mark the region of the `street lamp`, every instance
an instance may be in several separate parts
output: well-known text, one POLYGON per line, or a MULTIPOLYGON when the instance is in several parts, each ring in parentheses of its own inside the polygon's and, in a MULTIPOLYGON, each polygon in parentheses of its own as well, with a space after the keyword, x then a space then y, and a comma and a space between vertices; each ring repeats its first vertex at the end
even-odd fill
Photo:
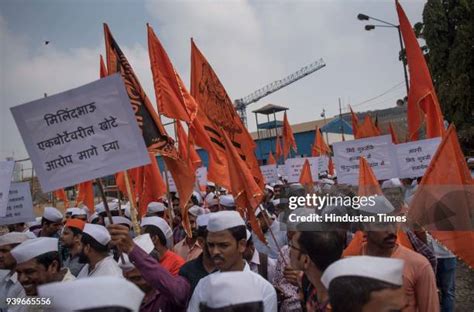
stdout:
MULTIPOLYGON (((378 19, 361 13, 356 16, 359 20, 363 21, 371 19, 379 22, 385 24, 383 25, 373 25, 371 24, 365 25, 365 30, 368 31, 381 27, 388 28, 395 28, 398 30, 400 47, 402 52, 404 49, 400 27, 399 25, 396 25, 386 21, 379 19, 378 19)), ((407 93, 408 95, 409 89, 408 78, 406 66, 404 61, 402 59, 402 63, 404 72, 405 82, 407 93)))

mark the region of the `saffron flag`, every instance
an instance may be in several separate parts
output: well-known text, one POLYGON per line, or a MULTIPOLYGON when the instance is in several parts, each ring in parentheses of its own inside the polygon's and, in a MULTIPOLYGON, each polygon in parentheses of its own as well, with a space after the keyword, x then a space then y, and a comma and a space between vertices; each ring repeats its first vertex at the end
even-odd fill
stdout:
POLYGON ((225 132, 223 132, 224 141, 226 154, 228 162, 229 172, 228 174, 231 182, 231 191, 234 196, 237 207, 245 212, 254 232, 262 242, 266 242, 264 235, 259 225, 255 215, 255 210, 261 202, 263 198, 263 193, 260 187, 256 182, 250 170, 247 166, 245 162, 240 156, 233 144, 225 132))
POLYGON ((359 125, 359 121, 357 116, 353 111, 351 107, 352 106, 349 106, 351 114, 352 130, 353 130, 354 138, 358 138, 357 134, 359 125))
POLYGON ((286 112, 284 113, 283 130, 283 134, 282 132, 283 138, 283 156, 285 160, 287 158, 289 153, 290 153, 290 148, 297 152, 297 147, 296 143, 291 126, 289 124, 286 112))
POLYGON ((371 117, 367 114, 364 119, 363 123, 358 127, 357 134, 357 139, 372 137, 381 135, 380 134, 380 132, 375 125, 371 117))
POLYGON ((323 155, 330 155, 331 151, 329 147, 326 143, 318 127, 319 126, 316 126, 315 133, 315 138, 312 150, 312 156, 315 157, 323 155))
POLYGON ((303 185, 309 189, 312 189, 314 184, 311 172, 311 168, 308 159, 306 159, 302 168, 301 175, 300 173, 299 183, 303 185))
POLYGON ((408 96, 408 109, 407 113, 408 123, 408 132, 410 140, 418 140, 418 132, 421 128, 424 115, 426 123, 426 138, 430 138, 442 136, 445 133, 443 116, 440 106, 432 81, 430 73, 423 54, 411 25, 401 5, 396 0, 396 8, 400 25, 400 29, 405 47, 410 79, 410 86, 408 96))
POLYGON ((382 191, 377 179, 376 178, 374 173, 367 161, 364 157, 361 157, 359 161, 359 181, 358 186, 359 184, 358 194, 359 196, 382 195, 382 191))
POLYGON ((275 153, 277 162, 279 161, 283 154, 282 148, 281 145, 280 137, 278 134, 276 137, 276 146, 275 153))
POLYGON ((267 165, 276 165, 277 163, 271 151, 270 150, 269 155, 267 162, 267 165))
POLYGON ((189 140, 187 135, 180 121, 176 119, 176 129, 178 140, 178 148, 179 154, 181 159, 188 161, 189 166, 195 170, 200 167, 202 163, 201 159, 196 151, 194 147, 189 140))
POLYGON ((250 170, 257 184, 263 189, 264 181, 255 153, 256 145, 247 129, 246 129, 236 111, 231 100, 219 79, 209 63, 193 41, 191 41, 192 48, 191 59, 191 93, 198 104, 198 113, 196 119, 201 125, 205 132, 205 135, 199 135, 193 132, 198 130, 198 127, 191 128, 193 138, 197 145, 206 148, 206 142, 202 142, 207 136, 213 144, 216 154, 210 153, 210 164, 208 170, 208 179, 220 185, 230 188, 230 180, 228 174, 228 168, 225 146, 223 138, 223 132, 229 137, 233 145, 250 170))
POLYGON ((399 141, 396 133, 391 122, 389 122, 389 131, 391 135, 393 145, 394 144, 399 144, 399 141))
POLYGON ((335 169, 334 164, 331 156, 329 159, 328 167, 328 171, 329 175, 334 176, 335 172, 335 169))
POLYGON ((112 35, 107 25, 108 24, 104 24, 104 30, 106 50, 107 68, 109 75, 116 73, 120 73, 124 81, 138 125, 142 131, 143 138, 148 149, 157 151, 164 156, 177 158, 177 152, 174 146, 173 140, 169 137, 164 128, 150 101, 146 95, 140 83, 131 66, 112 35))
POLYGON ((190 95, 181 79, 172 64, 164 48, 151 27, 147 24, 148 36, 148 43, 149 55, 157 105, 159 112, 167 117, 184 121, 189 124, 193 121, 197 113, 197 103, 190 95))
POLYGON ((64 207, 67 208, 69 207, 69 201, 67 197, 67 195, 64 189, 59 189, 55 191, 54 190, 54 195, 56 199, 61 200, 64 202, 64 207))
POLYGON ((472 179, 457 138, 455 127, 451 125, 444 136, 423 177, 408 211, 409 220, 422 226, 430 232, 433 237, 471 267, 474 267, 474 249, 472 245, 474 234, 472 226, 474 194, 474 183, 472 179))
POLYGON ((101 54, 100 56, 100 67, 99 76, 100 78, 104 78, 104 77, 108 76, 108 72, 102 56, 101 54))
POLYGON ((94 201, 94 197, 93 182, 91 181, 87 181, 77 185, 78 192, 75 205, 78 206, 81 204, 85 205, 89 210, 90 212, 94 212, 95 208, 94 201))
POLYGON ((150 158, 151 162, 149 165, 143 166, 143 177, 142 192, 139 199, 139 216, 140 218, 146 214, 147 207, 150 202, 154 201, 158 201, 162 196, 166 195, 167 189, 160 172, 156 158, 153 153, 149 153, 150 158))

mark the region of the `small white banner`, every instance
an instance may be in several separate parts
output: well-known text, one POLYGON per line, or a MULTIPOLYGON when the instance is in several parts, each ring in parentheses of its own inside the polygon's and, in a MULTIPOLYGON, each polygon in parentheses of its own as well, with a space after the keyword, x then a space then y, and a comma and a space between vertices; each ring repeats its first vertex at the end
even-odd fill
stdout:
POLYGON ((436 151, 441 141, 441 138, 431 138, 433 139, 428 139, 404 143, 395 145, 396 152, 398 160, 399 172, 399 178, 414 178, 423 176, 430 163, 430 162, 436 151))
POLYGON ((0 217, 4 217, 6 214, 6 210, 8 202, 9 192, 11 181, 15 163, 12 161, 0 161, 0 217))
POLYGON ((277 165, 273 164, 275 165, 266 165, 260 166, 261 171, 267 185, 268 184, 275 183, 278 179, 278 172, 277 165))
POLYGON ((285 163, 286 171, 289 183, 298 183, 301 173, 302 168, 306 159, 308 160, 311 168, 311 172, 313 181, 317 181, 320 173, 327 170, 328 166, 329 159, 324 156, 320 157, 295 158, 286 159, 285 163))
POLYGON ((31 197, 30 186, 28 182, 23 182, 19 183, 12 183, 10 187, 8 204, 6 210, 6 216, 1 218, 0 219, 0 225, 7 225, 12 224, 32 221, 35 219, 33 211, 33 206, 31 197))

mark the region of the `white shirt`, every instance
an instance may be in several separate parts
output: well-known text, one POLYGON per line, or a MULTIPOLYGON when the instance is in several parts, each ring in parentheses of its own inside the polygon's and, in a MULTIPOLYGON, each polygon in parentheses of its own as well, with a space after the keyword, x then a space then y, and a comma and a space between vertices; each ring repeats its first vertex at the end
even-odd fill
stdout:
POLYGON ((93 277, 102 276, 112 276, 123 277, 122 269, 119 267, 118 263, 114 260, 112 256, 109 256, 98 262, 93 270, 89 273, 89 266, 87 263, 78 274, 77 278, 93 277))
MULTIPOLYGON (((277 312, 277 299, 276 292, 274 288, 271 284, 258 274, 252 272, 248 264, 245 261, 245 265, 243 271, 251 272, 254 278, 255 283, 259 285, 254 291, 262 291, 262 294, 264 306, 264 312, 277 312)), ((188 306, 187 312, 200 312, 199 306, 202 301, 207 290, 206 284, 207 284, 208 275, 199 281, 194 291, 188 306)), ((214 274, 220 274, 220 272, 215 272, 214 274)), ((246 287, 243 284, 242 287, 246 287)))
POLYGON ((6 302, 6 298, 26 298, 26 294, 22 286, 19 282, 17 278, 17 273, 15 272, 12 273, 10 270, 0 270, 0 311, 10 311, 15 312, 24 311, 28 311, 28 306, 24 305, 10 305, 7 309, 6 302))
POLYGON ((279 255, 279 251, 278 247, 282 248, 281 247, 288 244, 287 237, 287 232, 280 228, 280 224, 277 220, 273 220, 273 222, 269 229, 264 235, 269 245, 266 245, 260 241, 255 233, 252 233, 252 238, 255 247, 258 252, 262 253, 267 254, 269 258, 277 259, 279 255), (278 243, 278 246, 277 245, 271 234, 270 229, 273 233, 278 243))
MULTIPOLYGON (((267 280, 271 282, 272 282, 275 274, 276 263, 277 261, 268 257, 267 264, 267 280)), ((259 254, 257 250, 255 250, 253 254, 252 258, 249 263, 249 264, 251 271, 258 274, 258 267, 260 264, 260 259, 259 254)))

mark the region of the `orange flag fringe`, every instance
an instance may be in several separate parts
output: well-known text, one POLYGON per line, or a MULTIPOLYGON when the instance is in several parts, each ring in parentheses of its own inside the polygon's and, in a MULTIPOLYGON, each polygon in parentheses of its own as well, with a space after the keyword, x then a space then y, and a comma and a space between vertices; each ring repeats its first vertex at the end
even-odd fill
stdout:
POLYGON ((359 179, 358 183, 359 187, 358 194, 359 196, 382 195, 382 191, 377 179, 376 178, 374 173, 366 159, 363 157, 361 157, 359 163, 359 179))
POLYGON ((85 205, 89 210, 91 212, 95 212, 94 197, 93 182, 91 181, 87 181, 82 183, 78 184, 77 189, 78 187, 78 194, 76 200, 76 206, 78 206, 81 204, 85 205))
POLYGON ((231 183, 231 188, 237 207, 246 212, 249 221, 253 230, 262 242, 266 242, 264 235, 259 225, 255 215, 255 210, 263 199, 263 193, 259 185, 256 183, 250 170, 242 159, 231 141, 224 131, 223 135, 229 170, 229 175, 231 183))
POLYGON ((286 112, 284 113, 283 130, 283 156, 285 160, 287 158, 289 153, 290 153, 290 148, 297 152, 297 147, 296 143, 291 126, 288 121, 288 120, 286 112))
POLYGON ((189 140, 187 135, 179 120, 176 120, 176 128, 178 140, 178 149, 181 159, 188 161, 189 167, 194 169, 195 171, 201 166, 202 162, 201 158, 199 156, 194 147, 189 140))
POLYGON ((418 132, 421 128, 423 120, 424 114, 426 114, 425 120, 426 122, 426 137, 430 138, 442 136, 445 132, 443 116, 433 84, 430 73, 423 54, 411 25, 401 5, 396 0, 396 8, 400 25, 400 29, 405 47, 410 79, 410 86, 408 96, 408 109, 407 113, 408 121, 408 131, 410 140, 418 140, 418 132))
POLYGON ((104 62, 103 57, 104 56, 100 55, 100 67, 99 76, 100 78, 104 78, 104 77, 108 76, 108 72, 106 66, 104 62))
POLYGON ((183 82, 175 70, 164 48, 151 27, 147 24, 148 36, 148 45, 151 68, 157 103, 159 112, 167 117, 180 120, 191 123, 196 116, 198 107, 196 102, 189 94, 183 82))
POLYGON ((216 74, 204 56, 199 50, 193 41, 191 41, 192 50, 191 57, 191 93, 198 103, 198 113, 196 119, 201 128, 193 125, 191 134, 196 144, 206 149, 207 140, 211 140, 213 149, 216 153, 210 153, 210 162, 208 170, 208 178, 217 184, 230 188, 230 180, 228 174, 228 167, 224 142, 223 137, 224 132, 230 139, 233 145, 250 170, 257 184, 263 189, 264 181, 255 153, 256 145, 247 129, 243 124, 234 107, 232 102, 216 74), (205 132, 200 135, 196 132, 200 129, 205 132))
POLYGON ((358 126, 356 139, 366 138, 371 137, 378 136, 380 135, 380 131, 378 129, 375 125, 371 117, 367 114, 364 119, 363 123, 358 126))
POLYGON ((267 162, 267 165, 276 165, 277 163, 271 151, 270 150, 267 162))
POLYGON ((329 156, 331 152, 330 148, 329 147, 326 143, 320 131, 318 126, 316 126, 315 133, 315 138, 312 150, 312 156, 315 157, 323 155, 325 155, 329 156))
POLYGON ((474 249, 472 245, 474 238, 474 233, 471 222, 473 213, 474 191, 474 183, 472 179, 457 138, 455 127, 451 125, 444 136, 424 175, 412 202, 408 214, 409 220, 422 226, 429 231, 433 237, 471 267, 474 267, 474 249))
POLYGON ((282 148, 281 145, 280 137, 278 134, 276 137, 276 147, 275 151, 276 159, 277 163, 279 161, 283 154, 282 148))
POLYGON ((64 207, 67 208, 69 207, 69 201, 67 197, 67 195, 64 189, 59 189, 55 191, 54 190, 54 195, 56 199, 61 200, 64 202, 64 207))
POLYGON ((299 182, 307 188, 310 189, 312 189, 314 185, 314 183, 311 172, 311 167, 309 163, 308 159, 306 159, 302 168, 302 170, 299 178, 299 182))

